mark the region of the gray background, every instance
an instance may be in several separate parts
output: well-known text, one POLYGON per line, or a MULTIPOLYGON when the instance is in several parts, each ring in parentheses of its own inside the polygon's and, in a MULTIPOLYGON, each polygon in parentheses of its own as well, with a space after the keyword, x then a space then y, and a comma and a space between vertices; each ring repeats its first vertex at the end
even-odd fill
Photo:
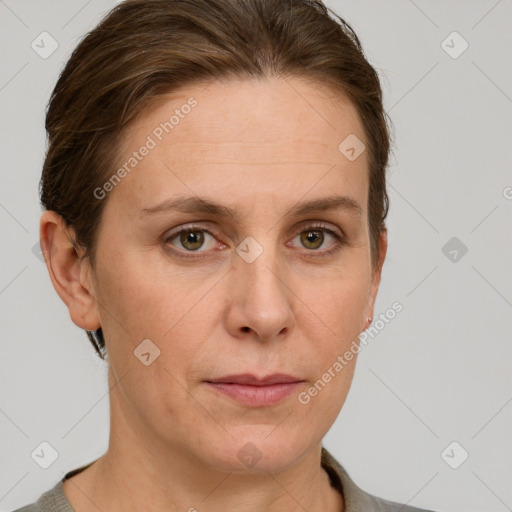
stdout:
MULTIPOLYGON (((381 71, 386 107, 395 125, 395 147, 388 178, 391 207, 388 220, 389 250, 374 318, 399 300, 405 308, 362 349, 350 397, 324 443, 362 488, 376 495, 422 507, 455 512, 512 510, 512 388, 511 384, 512 232, 511 118, 512 108, 512 4, 511 0, 452 1, 362 0, 327 3, 355 27, 370 60, 381 71), (460 463, 464 449, 470 457, 456 469, 448 466, 460 463), (465 42, 451 33, 456 30, 470 46, 459 56, 465 42), (452 237, 458 237, 453 247, 441 250, 452 237), (459 443, 454 449, 441 454, 452 441, 459 443), (461 243, 469 249, 463 256, 461 243)), ((101 0, 78 2, 0 0, 1 75, 0 80, 2 183, 0 201, 2 256, 0 279, 2 334, 0 426, 1 430, 0 509, 6 512, 36 499, 68 471, 101 456, 107 448, 109 424, 106 367, 95 354, 84 333, 70 321, 67 309, 54 291, 45 266, 31 250, 38 241, 39 202, 37 189, 45 149, 44 110, 60 69, 77 42, 116 2, 101 0), (39 468, 30 455, 45 440, 57 450, 59 457, 48 469, 39 468), (60 45, 53 54, 44 60, 30 46, 46 30, 60 45)))

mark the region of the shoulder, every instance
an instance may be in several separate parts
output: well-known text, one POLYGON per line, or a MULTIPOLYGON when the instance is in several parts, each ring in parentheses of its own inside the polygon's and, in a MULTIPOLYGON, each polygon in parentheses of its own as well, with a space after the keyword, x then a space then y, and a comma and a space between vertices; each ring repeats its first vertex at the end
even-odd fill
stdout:
POLYGON ((350 477, 347 472, 341 465, 326 449, 322 447, 322 465, 328 473, 331 479, 331 483, 340 490, 344 499, 346 512, 436 512, 431 510, 422 509, 391 501, 371 495, 360 488, 357 485, 350 477))
POLYGON ((368 498, 374 503, 374 510, 380 512, 434 512, 434 511, 410 506, 376 497, 369 494, 365 493, 368 498))
POLYGON ((27 505, 12 512, 74 512, 74 509, 72 508, 63 491, 62 480, 55 484, 55 486, 41 495, 36 502, 27 505))
POLYGON ((93 461, 67 472, 64 477, 55 484, 52 488, 41 495, 36 502, 27 505, 12 512, 75 512, 63 490, 63 484, 65 480, 86 469, 96 462, 96 460, 93 461))

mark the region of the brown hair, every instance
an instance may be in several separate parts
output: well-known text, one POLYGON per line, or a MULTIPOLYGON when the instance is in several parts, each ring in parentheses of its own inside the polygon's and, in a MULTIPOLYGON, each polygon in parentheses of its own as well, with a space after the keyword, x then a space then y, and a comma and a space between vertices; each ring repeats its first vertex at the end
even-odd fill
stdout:
MULTIPOLYGON (((381 88, 377 73, 365 58, 359 39, 348 24, 319 0, 126 0, 111 10, 98 25, 81 40, 64 68, 52 93, 46 115, 48 147, 40 184, 41 203, 46 209, 56 211, 76 233, 75 243, 81 247, 94 269, 97 235, 105 202, 95 196, 94 191, 111 177, 123 129, 158 97, 195 82, 234 77, 304 77, 329 85, 345 94, 355 106, 362 120, 368 142, 369 174, 369 191, 368 208, 372 263, 375 268, 378 257, 378 242, 388 210, 385 175, 390 147, 387 117, 383 109, 381 88)), ((101 358, 105 357, 105 346, 101 329, 87 334, 101 358)))

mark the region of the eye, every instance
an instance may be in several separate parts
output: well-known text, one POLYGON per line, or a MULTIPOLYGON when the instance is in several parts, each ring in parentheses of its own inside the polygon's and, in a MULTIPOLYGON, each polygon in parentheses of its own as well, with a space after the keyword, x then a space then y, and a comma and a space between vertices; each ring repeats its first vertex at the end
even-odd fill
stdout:
POLYGON ((300 245, 308 250, 305 252, 317 252, 317 255, 326 255, 331 254, 340 249, 345 243, 344 236, 333 229, 328 228, 323 224, 318 224, 316 225, 308 226, 296 236, 293 240, 299 239, 300 245), (321 250, 326 243, 328 247, 321 250), (329 239, 332 242, 329 244, 329 239))
POLYGON ((177 231, 166 239, 166 243, 170 244, 177 248, 182 252, 204 252, 212 249, 225 247, 208 230, 192 226, 186 226, 177 231))
MULTIPOLYGON (((165 239, 165 243, 172 252, 179 257, 188 258, 198 257, 201 253, 203 256, 215 249, 221 250, 228 247, 217 239, 216 234, 203 227, 192 225, 187 225, 179 228, 172 233, 165 239)), ((342 248, 347 242, 343 233, 322 223, 307 226, 291 241, 293 242, 298 239, 298 243, 305 249, 301 251, 304 255, 318 257, 327 256, 336 252, 342 248)))

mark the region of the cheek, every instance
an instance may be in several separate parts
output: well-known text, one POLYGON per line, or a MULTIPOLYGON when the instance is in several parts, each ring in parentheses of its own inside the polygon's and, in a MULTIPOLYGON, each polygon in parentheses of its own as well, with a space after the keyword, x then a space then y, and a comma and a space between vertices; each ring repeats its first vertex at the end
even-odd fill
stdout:
POLYGON ((302 296, 307 297, 304 315, 300 323, 305 338, 309 340, 310 359, 306 364, 310 368, 309 379, 310 383, 318 383, 309 396, 304 398, 311 401, 310 407, 317 408, 319 414, 331 414, 335 417, 346 397, 353 377, 358 351, 358 336, 364 328, 363 323, 369 288, 368 273, 363 269, 352 267, 352 271, 346 274, 340 273, 338 278, 334 278, 317 285, 314 291, 302 296))
POLYGON ((161 278, 155 282, 156 273, 126 258, 103 269, 99 302, 108 305, 108 311, 102 308, 102 324, 108 344, 109 365, 119 382, 118 390, 129 402, 135 413, 136 422, 144 422, 144 428, 153 428, 158 424, 161 435, 172 436, 171 425, 188 422, 190 418, 183 418, 183 409, 198 415, 197 406, 187 392, 187 373, 201 349, 202 333, 190 329, 190 321, 197 313, 193 306, 199 301, 198 290, 188 294, 184 289, 185 285, 181 280, 161 278))
MULTIPOLYGON (((150 369, 156 366, 162 370, 151 378, 160 384, 153 391, 157 396, 161 389, 176 385, 186 386, 184 380, 187 373, 197 359, 212 332, 212 325, 218 318, 218 313, 205 295, 205 285, 182 276, 165 274, 150 264, 144 264, 140 258, 125 258, 115 264, 111 261, 105 266, 101 275, 101 290, 98 298, 101 305, 108 305, 108 309, 102 308, 101 320, 104 333, 108 342, 109 358, 119 377, 130 368, 139 369, 142 364, 136 356, 145 346, 150 353, 149 359, 155 357, 155 363, 145 369, 147 374, 151 374, 150 369), (177 378, 175 383, 170 375, 177 378)), ((141 379, 140 390, 152 385, 141 379)))
POLYGON ((130 335, 134 340, 154 337, 160 339, 178 320, 185 313, 186 301, 182 300, 184 295, 175 280, 168 278, 150 262, 148 258, 144 259, 136 255, 131 256, 118 254, 109 254, 105 260, 101 272, 99 302, 101 307, 106 304, 104 312, 105 321, 112 325, 115 332, 121 330, 123 336, 130 335))
POLYGON ((315 326, 316 330, 319 323, 323 325, 322 334, 328 333, 327 338, 333 342, 328 344, 341 348, 346 342, 350 343, 354 337, 358 335, 363 327, 363 318, 369 295, 370 285, 369 274, 366 270, 351 266, 349 271, 340 271, 326 279, 310 281, 310 287, 304 288, 301 296, 306 298, 305 303, 311 310, 318 320, 308 323, 305 319, 302 326, 306 329, 315 326))

